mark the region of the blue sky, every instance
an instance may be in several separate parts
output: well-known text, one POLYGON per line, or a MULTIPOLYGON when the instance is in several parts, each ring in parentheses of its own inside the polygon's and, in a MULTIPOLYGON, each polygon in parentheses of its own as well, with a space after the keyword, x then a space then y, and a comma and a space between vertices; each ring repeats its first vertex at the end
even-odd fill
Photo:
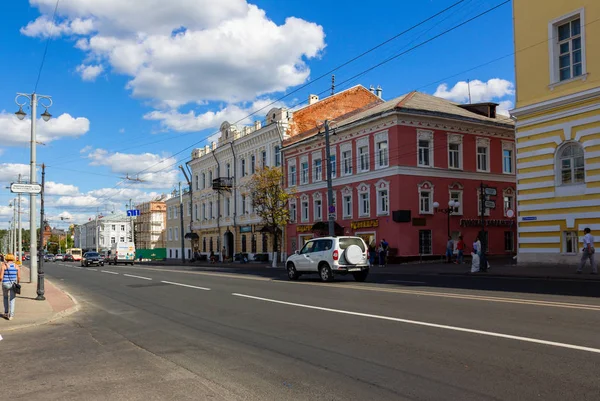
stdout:
MULTIPOLYGON (((59 217, 70 217, 74 223, 85 221, 97 211, 123 210, 128 198, 142 200, 171 190, 182 177, 175 168, 163 168, 189 156, 190 150, 184 149, 211 136, 224 120, 234 122, 306 84, 310 85, 280 101, 289 107, 300 104, 312 93, 328 92, 331 77, 315 80, 338 65, 455 3, 457 0, 390 1, 386 0, 334 2, 310 0, 297 1, 195 0, 127 0, 60 0, 56 19, 52 20, 56 0, 8 1, 3 10, 0 75, 4 77, 0 99, 0 180, 3 187, 29 168, 29 122, 17 123, 12 115, 17 109, 14 99, 16 92, 33 92, 47 38, 51 37, 37 92, 53 98, 51 123, 39 123, 38 162, 47 164, 48 212, 52 225, 66 225, 59 217), (120 183, 126 174, 133 176, 143 170, 144 184, 120 183)), ((510 109, 514 100, 514 61, 512 56, 468 72, 467 70, 513 52, 511 3, 504 6, 458 29, 361 76, 342 83, 360 72, 496 5, 501 0, 465 0, 446 13, 335 72, 338 91, 357 84, 381 86, 386 100, 415 89, 461 102, 466 101, 466 80, 472 80, 473 100, 498 101, 503 109, 510 109)), ((7 207, 12 195, 4 188, 0 193, 0 227, 5 227, 10 213, 7 207)), ((269 109, 257 113, 262 117, 269 109)))

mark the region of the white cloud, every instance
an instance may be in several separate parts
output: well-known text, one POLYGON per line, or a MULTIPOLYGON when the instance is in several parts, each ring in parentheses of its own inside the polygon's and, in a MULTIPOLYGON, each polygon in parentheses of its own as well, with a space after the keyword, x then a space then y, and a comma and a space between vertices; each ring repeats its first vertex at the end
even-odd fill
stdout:
POLYGON ((83 154, 88 152, 93 149, 92 146, 88 145, 87 145, 79 151, 81 152, 79 153, 83 154))
MULTIPOLYGON (((37 120, 36 137, 38 142, 46 143, 63 138, 76 138, 81 136, 89 131, 90 123, 88 119, 83 117, 74 118, 69 113, 65 113, 56 118, 52 118, 47 123, 40 118, 37 120)), ((0 132, 2 132, 2 141, 3 145, 8 146, 29 145, 31 136, 31 121, 27 119, 21 121, 13 114, 4 111, 0 113, 0 132)))
POLYGON ((511 117, 509 111, 513 109, 514 105, 513 101, 509 100, 499 101, 499 105, 497 108, 497 113, 503 115, 507 117, 511 117))
POLYGON ((81 76, 84 81, 93 81, 104 71, 104 67, 101 65, 87 65, 81 64, 75 69, 81 76))
POLYGON ((119 133, 125 133, 125 129, 124 128, 120 128, 122 129, 119 129, 119 133))
POLYGON ((58 183, 50 181, 45 183, 45 194, 50 195, 61 195, 76 196, 80 194, 79 188, 73 185, 67 184, 58 183))
POLYGON ((49 202, 50 205, 56 207, 67 207, 90 208, 94 208, 102 206, 104 204, 99 200, 93 196, 87 195, 80 195, 78 196, 63 196, 59 198, 54 202, 49 202))
MULTIPOLYGON (((127 86, 134 96, 154 100, 158 105, 175 107, 188 103, 211 101, 237 102, 250 100, 261 94, 276 92, 305 82, 310 72, 305 61, 318 57, 325 46, 323 27, 298 18, 289 17, 280 26, 267 17, 264 11, 244 0, 173 0, 166 2, 159 0, 73 0, 60 5, 60 13, 63 20, 53 28, 52 35, 77 36, 76 47, 87 52, 88 60, 98 60, 104 68, 131 77, 127 86)), ((55 0, 30 0, 31 4, 39 8, 43 15, 21 30, 23 34, 41 37, 50 35, 49 18, 53 11, 55 0)))
POLYGON ((450 90, 447 83, 439 85, 434 95, 445 99, 460 103, 467 103, 469 99, 469 88, 470 86, 471 101, 474 103, 496 101, 509 96, 514 96, 515 92, 513 83, 504 79, 494 78, 484 82, 478 80, 474 80, 469 83, 463 81, 457 82, 450 90))
POLYGON ((30 166, 26 164, 6 163, 2 163, 0 166, 0 182, 4 183, 15 182, 18 180, 18 175, 21 174, 24 179, 28 179, 30 174, 30 166))

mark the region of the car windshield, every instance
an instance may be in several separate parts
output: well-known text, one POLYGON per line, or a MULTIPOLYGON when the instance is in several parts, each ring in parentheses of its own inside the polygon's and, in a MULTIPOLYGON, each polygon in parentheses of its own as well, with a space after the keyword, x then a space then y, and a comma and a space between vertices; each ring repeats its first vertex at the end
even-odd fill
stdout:
POLYGON ((339 239, 339 245, 340 249, 344 250, 350 246, 351 245, 357 245, 364 253, 365 249, 365 246, 363 240, 359 238, 348 237, 344 237, 339 239))
POLYGON ((85 256, 88 257, 97 257, 100 255, 97 253, 89 253, 85 256))

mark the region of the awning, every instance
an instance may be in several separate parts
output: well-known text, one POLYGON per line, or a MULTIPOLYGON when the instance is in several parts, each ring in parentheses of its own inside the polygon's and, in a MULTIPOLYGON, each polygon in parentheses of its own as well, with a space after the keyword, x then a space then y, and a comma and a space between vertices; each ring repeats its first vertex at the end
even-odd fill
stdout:
POLYGON ((198 234, 194 233, 187 233, 184 238, 187 239, 195 240, 199 240, 199 238, 198 234))
MULTIPOLYGON (((329 222, 316 222, 312 227, 312 231, 327 232, 329 228, 328 223, 329 222)), ((334 222, 334 231, 336 235, 343 235, 344 230, 342 226, 341 226, 336 222, 334 222)))
POLYGON ((275 229, 271 226, 264 226, 257 232, 264 233, 271 233, 271 234, 276 230, 277 232, 281 232, 282 231, 278 228, 275 228, 275 229))

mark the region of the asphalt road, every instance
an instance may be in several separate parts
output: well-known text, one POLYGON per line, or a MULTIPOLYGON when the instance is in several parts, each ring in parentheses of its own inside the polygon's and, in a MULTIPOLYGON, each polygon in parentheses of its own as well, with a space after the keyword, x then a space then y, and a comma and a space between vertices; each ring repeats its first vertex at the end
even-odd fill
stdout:
POLYGON ((4 396, 14 398, 85 399, 358 400, 598 400, 600 391, 597 369, 600 358, 600 300, 594 297, 553 295, 538 291, 475 290, 463 285, 437 285, 405 278, 358 284, 347 278, 325 284, 308 278, 296 283, 277 278, 282 273, 232 274, 165 267, 142 267, 108 266, 86 269, 71 263, 46 264, 47 275, 67 288, 84 305, 81 312, 55 324, 5 337, 0 347, 10 346, 8 357, 19 355, 14 369, 3 375, 7 381, 13 377, 24 385, 4 388, 4 396))

